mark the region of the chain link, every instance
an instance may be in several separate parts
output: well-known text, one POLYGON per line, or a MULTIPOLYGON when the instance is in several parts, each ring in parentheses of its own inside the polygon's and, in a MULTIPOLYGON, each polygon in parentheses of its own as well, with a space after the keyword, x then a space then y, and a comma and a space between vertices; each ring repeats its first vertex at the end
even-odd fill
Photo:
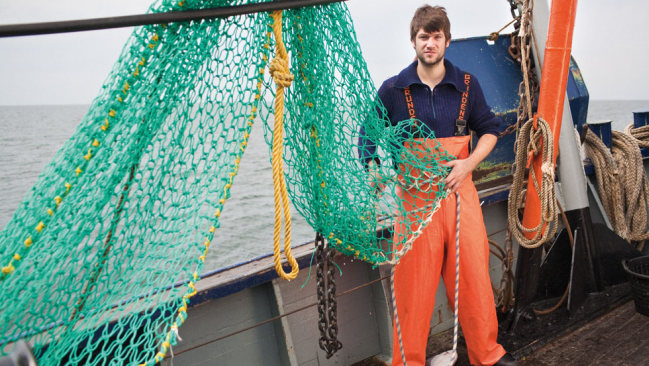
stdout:
POLYGON ((498 297, 497 306, 501 308, 504 313, 513 307, 514 303, 513 280, 514 276, 513 271, 513 243, 511 230, 508 230, 506 234, 506 238, 504 243, 502 265, 502 275, 499 286, 499 295, 498 297))
POLYGON ((523 79, 519 85, 519 104, 516 123, 510 125, 497 136, 500 138, 517 132, 521 125, 531 117, 531 111, 536 102, 538 87, 538 79, 534 70, 534 64, 531 57, 531 15, 532 9, 529 0, 509 0, 515 30, 510 34, 510 45, 508 48, 508 52, 513 59, 520 64, 523 71, 523 79), (520 10, 519 5, 524 9, 520 10))
MULTIPOLYGON (((517 151, 518 139, 518 134, 521 126, 532 117, 532 111, 537 102, 537 98, 539 86, 538 79, 534 70, 535 66, 531 56, 532 28, 532 5, 530 0, 509 0, 512 16, 515 20, 514 25, 515 30, 510 36, 511 43, 508 51, 511 57, 520 64, 523 78, 518 88, 519 100, 516 123, 510 125, 500 133, 499 137, 515 133, 514 151, 517 151)), ((512 228, 508 222, 507 232, 502 252, 502 275, 499 286, 496 290, 498 307, 504 312, 509 311, 515 302, 513 287, 514 276, 513 271, 513 253, 512 228)), ((512 174, 516 171, 516 164, 512 164, 512 174)))
MULTIPOLYGON (((510 11, 513 19, 519 18, 521 14, 520 13, 518 6, 521 2, 520 0, 509 0, 510 6, 510 11)), ((518 29, 519 25, 515 25, 516 29, 518 29)))
POLYGON ((517 120, 515 124, 511 125, 500 134, 500 136, 512 133, 520 128, 520 126, 532 117, 532 110, 537 102, 537 96, 539 84, 538 79, 534 70, 535 66, 531 57, 532 5, 529 0, 510 0, 512 16, 521 18, 514 24, 516 32, 511 33, 511 44, 508 50, 511 57, 520 64, 523 75, 523 79, 519 85, 519 106, 517 114, 517 120), (518 5, 522 5, 522 12, 519 8, 518 5), (515 13, 521 11, 518 15, 515 13))
POLYGON ((327 258, 327 296, 329 324, 328 332, 331 352, 334 353, 342 347, 341 343, 337 338, 338 331, 337 318, 336 286, 334 278, 335 272, 335 268, 333 264, 335 253, 334 249, 328 248, 325 254, 327 258))
POLYGON ((337 338, 338 331, 337 318, 337 308, 335 278, 334 277, 335 267, 333 263, 335 252, 326 245, 324 237, 318 232, 316 235, 315 244, 317 291, 317 305, 319 317, 318 326, 320 333, 319 346, 326 354, 328 359, 332 357, 338 350, 342 348, 342 344, 337 338))

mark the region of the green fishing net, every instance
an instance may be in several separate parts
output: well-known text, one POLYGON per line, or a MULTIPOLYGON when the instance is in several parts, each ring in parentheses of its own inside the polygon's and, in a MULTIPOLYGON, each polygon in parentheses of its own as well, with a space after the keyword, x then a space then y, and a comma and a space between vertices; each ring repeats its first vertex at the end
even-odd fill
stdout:
MULTIPOLYGON (((17 340, 28 340, 40 365, 69 364, 153 364, 161 361, 177 341, 177 331, 184 321, 210 244, 218 238, 220 219, 230 193, 235 178, 254 123, 263 123, 270 153, 273 138, 275 83, 267 70, 276 46, 268 12, 224 18, 136 28, 96 99, 74 133, 48 165, 0 235, 0 294, 3 306, 0 316, 0 354, 7 355, 17 340)), ((314 230, 323 234, 333 248, 373 264, 396 261, 410 245, 445 194, 443 180, 447 171, 438 163, 452 159, 434 143, 421 143, 420 137, 435 137, 412 120, 393 125, 381 118, 382 110, 355 36, 351 19, 344 3, 283 11, 283 31, 293 82, 285 91, 284 174, 290 199, 314 230), (392 242, 392 227, 405 210, 399 192, 417 194, 426 201, 414 215, 416 222, 392 242), (370 155, 381 163, 368 168, 360 156, 366 145, 358 146, 361 126, 364 131, 362 139, 375 147, 370 155)), ((180 1, 163 1, 152 6, 150 12, 242 5, 249 1, 180 1)))

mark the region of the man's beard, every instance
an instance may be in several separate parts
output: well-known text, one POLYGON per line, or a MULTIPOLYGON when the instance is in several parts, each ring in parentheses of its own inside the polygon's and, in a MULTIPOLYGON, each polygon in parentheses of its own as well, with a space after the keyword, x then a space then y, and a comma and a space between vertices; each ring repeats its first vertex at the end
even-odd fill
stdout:
POLYGON ((438 55, 439 56, 431 61, 427 61, 424 56, 419 55, 421 54, 417 54, 417 56, 419 63, 425 66, 430 67, 435 66, 441 62, 442 62, 443 58, 444 58, 444 54, 438 55))

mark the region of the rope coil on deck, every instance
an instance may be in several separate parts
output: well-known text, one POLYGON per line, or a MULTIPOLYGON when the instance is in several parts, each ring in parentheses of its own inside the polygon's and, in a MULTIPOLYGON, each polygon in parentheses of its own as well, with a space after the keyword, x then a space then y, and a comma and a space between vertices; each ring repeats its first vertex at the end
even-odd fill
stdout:
POLYGON ((649 148, 649 125, 641 126, 642 127, 633 128, 633 124, 631 124, 626 127, 624 132, 630 136, 634 138, 638 145, 642 148, 649 148))
MULTIPOLYGON (((629 134, 616 131, 612 131, 612 146, 611 150, 600 140, 594 132, 588 130, 586 134, 585 147, 586 153, 594 165, 599 193, 606 213, 616 233, 627 241, 641 241, 649 239, 649 232, 647 232, 647 201, 649 197, 649 181, 644 172, 639 141, 629 134)), ((646 134, 648 129, 643 129, 640 134, 646 134)), ((648 146, 648 142, 642 142, 648 146)))

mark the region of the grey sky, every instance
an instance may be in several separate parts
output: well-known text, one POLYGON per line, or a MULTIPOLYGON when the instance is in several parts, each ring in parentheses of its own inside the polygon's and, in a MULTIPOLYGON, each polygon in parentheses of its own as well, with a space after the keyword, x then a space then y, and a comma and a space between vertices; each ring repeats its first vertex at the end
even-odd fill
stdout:
MULTIPOLYGON (((95 97, 117 58, 132 29, 121 29, 0 39, 0 105, 29 104, 88 104, 95 97)), ((573 41, 573 55, 580 67, 592 99, 626 99, 649 100, 649 17, 649 2, 644 0, 581 0, 579 4, 573 41)), ((371 75, 377 83, 402 69, 413 58, 413 50, 409 42, 408 25, 414 9, 426 2, 416 0, 349 0, 348 3, 371 75)), ((17 23, 100 17, 145 13, 151 0, 47 0, 30 0, 16 1, 0 0, 0 23, 17 23)), ((502 27, 511 19, 508 2, 504 0, 445 0, 427 3, 443 5, 447 8, 452 25, 453 38, 485 35, 502 27)))

